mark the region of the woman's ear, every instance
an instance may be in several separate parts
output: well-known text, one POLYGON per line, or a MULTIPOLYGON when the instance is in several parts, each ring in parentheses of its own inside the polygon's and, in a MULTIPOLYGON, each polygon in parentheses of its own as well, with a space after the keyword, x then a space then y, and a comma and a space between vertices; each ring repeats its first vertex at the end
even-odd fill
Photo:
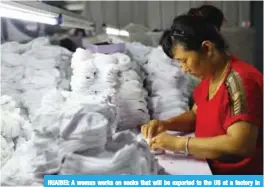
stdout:
POLYGON ((202 44, 202 50, 203 54, 204 54, 210 57, 213 55, 214 44, 212 42, 208 41, 203 41, 202 44))

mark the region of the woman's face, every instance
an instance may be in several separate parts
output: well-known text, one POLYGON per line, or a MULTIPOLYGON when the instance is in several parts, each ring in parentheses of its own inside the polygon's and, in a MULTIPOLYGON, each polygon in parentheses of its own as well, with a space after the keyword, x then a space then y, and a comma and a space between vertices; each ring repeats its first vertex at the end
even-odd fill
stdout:
POLYGON ((184 72, 189 73, 196 77, 201 78, 202 78, 208 75, 210 71, 210 63, 208 63, 208 58, 206 54, 201 54, 195 51, 191 51, 185 50, 184 46, 177 44, 178 45, 174 46, 172 51, 174 55, 174 59, 178 61, 180 64, 180 65, 184 72))

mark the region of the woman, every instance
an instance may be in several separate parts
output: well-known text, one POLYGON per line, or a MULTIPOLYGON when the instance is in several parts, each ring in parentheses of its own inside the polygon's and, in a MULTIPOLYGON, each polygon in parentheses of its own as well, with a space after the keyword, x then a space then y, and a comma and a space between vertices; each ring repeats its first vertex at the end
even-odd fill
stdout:
POLYGON ((208 160, 214 174, 263 174, 263 143, 262 139, 263 131, 262 127, 263 121, 263 75, 251 66, 234 57, 227 54, 225 41, 218 31, 217 26, 207 21, 201 16, 183 15, 174 19, 171 29, 164 32, 162 39, 162 46, 165 53, 170 57, 178 61, 184 71, 202 79, 201 83, 196 88, 193 94, 195 103, 192 109, 176 117, 166 120, 152 120, 147 124, 143 125, 141 131, 146 138, 151 139, 150 146, 153 149, 164 149, 176 152, 182 151, 195 157, 208 160), (167 134, 166 130, 190 132, 195 132, 196 137, 192 138, 188 137, 178 137, 167 134))

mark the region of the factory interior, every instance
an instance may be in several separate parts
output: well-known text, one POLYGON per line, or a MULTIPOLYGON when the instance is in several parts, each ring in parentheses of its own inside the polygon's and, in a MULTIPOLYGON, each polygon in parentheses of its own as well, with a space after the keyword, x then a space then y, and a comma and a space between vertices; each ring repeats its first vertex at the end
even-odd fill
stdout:
MULTIPOLYGON (((159 146, 148 135, 150 129, 161 124, 172 124, 173 118, 192 110, 197 105, 196 121, 204 108, 197 100, 198 90, 204 79, 182 70, 182 64, 177 62, 177 59, 169 57, 165 50, 166 46, 161 39, 168 28, 173 28, 171 24, 180 20, 182 15, 191 20, 196 19, 200 21, 204 15, 186 15, 192 10, 196 10, 205 5, 212 5, 223 12, 223 20, 220 31, 212 31, 215 35, 223 37, 228 46, 225 54, 230 54, 261 73, 263 78, 263 1, 43 1, 0 1, 1 33, 1 186, 43 186, 43 176, 48 174, 55 175, 75 174, 96 175, 122 174, 137 175, 216 175, 218 171, 214 164, 210 164, 213 157, 197 153, 200 147, 197 142, 208 137, 202 133, 172 131, 168 127, 161 134, 165 139, 158 149, 152 149, 154 145, 159 146), (166 144, 172 136, 183 137, 183 148, 175 148, 166 144)), ((207 112, 212 124, 214 118, 210 117, 208 104, 207 112)), ((216 131, 209 137, 221 135, 216 131)), ((223 127, 224 135, 230 131, 223 127)), ((257 159, 246 154, 245 158, 257 159)), ((253 170, 245 173, 254 174, 253 170)), ((263 127, 263 110, 261 123, 263 127)))

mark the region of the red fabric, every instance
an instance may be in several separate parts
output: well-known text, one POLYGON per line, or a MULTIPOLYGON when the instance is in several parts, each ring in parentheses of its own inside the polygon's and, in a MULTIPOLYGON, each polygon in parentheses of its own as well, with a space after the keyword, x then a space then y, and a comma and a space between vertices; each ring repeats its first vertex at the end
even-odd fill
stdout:
POLYGON ((195 133, 196 137, 212 137, 226 134, 229 126, 238 121, 246 121, 259 126, 259 133, 257 149, 256 153, 253 155, 235 163, 226 163, 215 160, 211 161, 211 166, 215 174, 263 174, 263 75, 252 66, 237 59, 232 56, 228 71, 228 75, 231 70, 237 72, 242 81, 246 95, 246 110, 243 114, 235 115, 231 115, 231 109, 229 93, 226 85, 223 83, 215 95, 211 100, 208 100, 209 78, 202 80, 200 84, 196 88, 193 95, 195 102, 197 106, 196 127, 195 133))

